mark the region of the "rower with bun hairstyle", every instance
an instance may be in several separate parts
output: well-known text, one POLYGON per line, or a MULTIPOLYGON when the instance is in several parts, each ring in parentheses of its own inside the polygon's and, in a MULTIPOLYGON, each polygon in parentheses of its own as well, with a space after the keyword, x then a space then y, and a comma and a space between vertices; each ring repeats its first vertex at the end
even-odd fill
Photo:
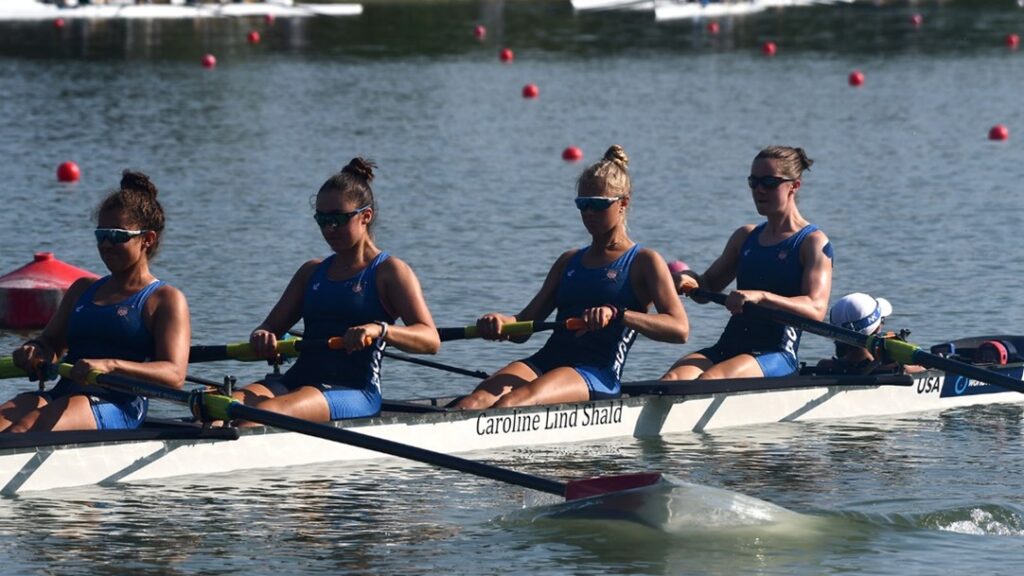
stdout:
POLYGON ((37 379, 41 365, 59 361, 73 365, 69 378, 63 378, 49 391, 24 393, 0 406, 0 430, 9 432, 137 428, 144 422, 149 402, 143 397, 86 384, 91 371, 124 375, 179 390, 186 376, 190 341, 190 324, 187 300, 179 290, 154 277, 148 266, 158 250, 165 224, 164 210, 157 199, 157 188, 144 173, 124 171, 119 189, 105 197, 96 210, 97 227, 94 232, 100 256, 111 274, 99 279, 83 278, 73 283, 40 336, 26 342, 13 352, 14 363, 37 379))
MULTIPOLYGON (((533 355, 505 366, 456 404, 458 408, 475 409, 581 401, 617 397, 621 391, 620 381, 627 354, 638 333, 659 341, 682 343, 688 338, 689 322, 664 259, 656 252, 631 241, 625 221, 633 198, 627 156, 619 145, 609 147, 602 160, 587 168, 578 179, 575 203, 590 238, 589 245, 563 253, 552 265, 539 292, 522 311, 513 316, 496 313, 486 314, 476 321, 480 336, 493 340, 507 338, 500 333, 503 324, 521 321, 544 321, 556 308, 558 321, 580 317, 586 325, 578 331, 555 331, 544 346, 533 355), (658 313, 647 313, 653 302, 658 313)), ((523 342, 529 336, 512 338, 523 342)))
MULTIPOLYGON (((831 290, 833 249, 826 234, 802 216, 796 203, 803 175, 813 163, 802 148, 772 146, 763 149, 755 156, 747 182, 758 214, 766 218, 766 222, 741 226, 732 234, 722 253, 702 275, 683 270, 677 279, 680 294, 699 287, 718 293, 735 280, 737 288, 729 294, 725 303, 732 316, 717 343, 679 359, 662 378, 666 380, 689 380, 700 378, 781 377, 797 372, 800 331, 793 327, 744 314, 743 305, 748 302, 821 321, 826 313, 831 290)), ((694 297, 699 304, 707 301, 694 297)))
POLYGON ((333 254, 323 259, 309 260, 300 267, 265 320, 250 334, 250 343, 259 357, 274 358, 276 342, 302 318, 307 341, 343 336, 345 351, 305 350, 279 381, 255 382, 235 392, 233 396, 248 405, 313 421, 324 421, 370 416, 379 413, 382 401, 380 372, 383 353, 388 344, 410 353, 434 354, 440 349, 440 340, 417 277, 408 264, 376 246, 371 230, 378 212, 372 189, 374 163, 357 157, 323 184, 316 195, 314 219, 333 254), (404 325, 395 324, 400 318, 404 325))

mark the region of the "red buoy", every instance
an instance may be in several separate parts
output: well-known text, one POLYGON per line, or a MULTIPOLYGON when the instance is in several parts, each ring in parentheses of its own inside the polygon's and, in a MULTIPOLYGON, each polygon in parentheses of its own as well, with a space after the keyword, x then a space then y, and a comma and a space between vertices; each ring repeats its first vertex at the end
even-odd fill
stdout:
POLYGON ((1020 38, 1018 34, 1014 33, 1011 33, 1006 36, 1005 40, 1006 46, 1012 49, 1018 49, 1020 42, 1020 38))
POLYGON ((273 25, 276 19, 274 15, 272 14, 266 14, 265 19, 265 23, 268 25, 273 25))
POLYGON ((475 38, 480 41, 485 40, 487 33, 486 27, 482 25, 477 25, 474 29, 473 33, 475 38))
POLYGON ((259 32, 255 30, 251 30, 247 35, 247 41, 251 44, 258 44, 261 40, 261 36, 259 32))
POLYGON ((582 160, 583 156, 583 152, 579 147, 573 146, 569 146, 563 150, 562 155, 562 159, 568 162, 576 162, 582 160))
POLYGON ((531 83, 524 86, 522 90, 522 97, 528 99, 533 99, 539 97, 539 90, 536 85, 531 83))
POLYGON ((923 21, 923 17, 920 13, 916 13, 911 16, 910 20, 912 25, 916 28, 922 27, 923 21))
POLYGON ((71 161, 66 161, 59 165, 56 173, 58 181, 63 182, 77 182, 80 178, 80 170, 77 164, 71 161))
POLYGON ((767 41, 762 44, 762 53, 766 56, 770 57, 775 55, 777 51, 777 44, 771 41, 767 41))
POLYGON ((713 20, 707 24, 707 31, 709 34, 716 35, 720 32, 720 25, 717 21, 713 20))
POLYGON ((514 54, 512 50, 507 48, 503 48, 499 53, 499 60, 503 63, 511 63, 514 59, 514 54))
POLYGON ((863 85, 865 80, 864 74, 858 70, 854 70, 854 71, 850 73, 848 79, 849 85, 855 87, 859 87, 863 85))
POLYGON ((999 141, 1003 141, 1009 139, 1009 131, 1006 126, 1001 124, 997 124, 990 129, 988 136, 990 140, 999 141))
POLYGON ((53 254, 49 252, 35 253, 33 262, 0 277, 0 327, 14 329, 32 329, 44 327, 55 312, 64 294, 73 282, 83 277, 96 278, 95 274, 55 259, 53 254))
POLYGON ((207 54, 202 57, 201 62, 202 66, 207 69, 213 69, 216 65, 217 61, 215 56, 211 54, 207 54))
POLYGON ((66 21, 62 18, 58 18, 53 21, 54 28, 61 29, 66 26, 66 21))

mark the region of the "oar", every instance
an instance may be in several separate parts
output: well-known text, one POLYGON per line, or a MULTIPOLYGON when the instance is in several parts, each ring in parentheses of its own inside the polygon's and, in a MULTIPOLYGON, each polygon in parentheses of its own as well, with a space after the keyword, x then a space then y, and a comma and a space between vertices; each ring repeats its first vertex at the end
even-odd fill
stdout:
MULTIPOLYGON (((87 379, 90 384, 97 384, 114 390, 186 404, 195 415, 206 421, 217 420, 227 421, 239 419, 320 438, 423 463, 467 473, 559 496, 571 500, 648 486, 657 483, 662 477, 660 473, 641 473, 591 478, 564 482, 532 475, 372 436, 333 426, 313 422, 245 405, 231 397, 208 393, 201 390, 189 391, 172 389, 121 375, 93 371, 87 379)), ((72 365, 60 364, 57 371, 64 377, 69 377, 72 365)))
MULTIPOLYGON (((865 348, 877 355, 881 352, 894 361, 904 365, 914 364, 955 374, 1015 391, 1024 393, 1024 381, 986 369, 933 354, 916 345, 893 338, 884 338, 878 335, 867 335, 781 310, 750 303, 745 303, 743 309, 743 313, 790 326, 840 342, 850 345, 865 348)), ((702 289, 695 289, 690 294, 724 305, 727 297, 725 294, 712 292, 702 289)))
POLYGON ((12 357, 0 358, 0 378, 12 378, 26 375, 25 371, 14 365, 12 357))
MULTIPOLYGON (((581 318, 570 318, 564 321, 546 322, 524 321, 502 324, 501 335, 518 336, 527 335, 542 331, 563 329, 568 330, 579 330, 586 326, 581 318)), ((476 324, 471 326, 448 328, 437 328, 441 341, 447 341, 476 338, 480 337, 476 324)))
MULTIPOLYGON (((227 345, 195 345, 190 347, 189 363, 206 362, 232 359, 243 361, 252 361, 259 360, 249 342, 241 342, 227 345)), ((332 337, 321 340, 308 340, 298 339, 278 340, 275 349, 279 355, 288 356, 295 356, 304 350, 320 349, 344 350, 344 343, 342 337, 332 337)))

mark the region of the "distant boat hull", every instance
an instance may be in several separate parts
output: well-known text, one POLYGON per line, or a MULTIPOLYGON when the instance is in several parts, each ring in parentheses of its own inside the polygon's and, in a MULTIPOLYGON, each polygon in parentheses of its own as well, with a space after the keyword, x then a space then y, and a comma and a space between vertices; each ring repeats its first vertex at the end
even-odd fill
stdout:
POLYGON ((119 4, 85 5, 64 8, 30 0, 5 0, 0 3, 0 21, 20 21, 68 19, 190 19, 268 16, 280 17, 349 16, 362 14, 363 8, 361 4, 307 4, 284 2, 273 2, 185 5, 167 4, 119 4))

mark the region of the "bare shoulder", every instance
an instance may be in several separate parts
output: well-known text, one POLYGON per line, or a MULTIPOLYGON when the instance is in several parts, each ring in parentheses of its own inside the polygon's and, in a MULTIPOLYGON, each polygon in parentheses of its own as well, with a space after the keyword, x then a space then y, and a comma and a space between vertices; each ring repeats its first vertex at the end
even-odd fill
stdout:
POLYGON ((405 261, 395 256, 390 256, 379 264, 378 269, 379 273, 386 278, 404 279, 415 275, 415 273, 409 264, 405 261))
POLYGON ((645 268, 649 268, 653 269, 662 266, 667 267, 667 263, 660 253, 653 249, 644 247, 637 252, 635 259, 635 263, 645 268))
POLYGON ((812 232, 807 236, 804 243, 806 249, 815 251, 823 248, 830 243, 828 236, 820 229, 812 232))

